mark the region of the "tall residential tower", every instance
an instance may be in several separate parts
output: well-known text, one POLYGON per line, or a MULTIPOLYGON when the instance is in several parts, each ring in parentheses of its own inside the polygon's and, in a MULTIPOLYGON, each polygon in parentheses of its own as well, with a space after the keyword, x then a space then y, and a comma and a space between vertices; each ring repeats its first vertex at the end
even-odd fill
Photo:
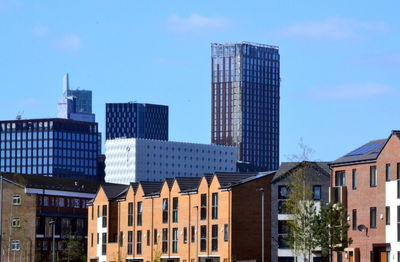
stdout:
POLYGON ((276 170, 279 165, 279 124, 280 60, 278 47, 253 43, 244 42, 231 44, 219 44, 215 43, 211 44, 212 67, 212 143, 220 145, 233 145, 237 147, 239 161, 248 164, 257 170, 276 170))

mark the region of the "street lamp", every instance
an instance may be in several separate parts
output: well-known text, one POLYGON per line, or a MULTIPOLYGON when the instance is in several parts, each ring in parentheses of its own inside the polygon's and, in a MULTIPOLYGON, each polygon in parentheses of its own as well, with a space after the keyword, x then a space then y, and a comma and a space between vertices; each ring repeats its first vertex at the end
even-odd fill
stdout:
POLYGON ((52 227, 52 262, 55 262, 55 230, 56 220, 54 219, 49 222, 49 223, 52 227))
POLYGON ((264 229, 264 188, 260 188, 255 191, 257 191, 261 192, 261 236, 262 234, 261 245, 262 245, 261 247, 262 255, 261 262, 264 262, 264 232, 265 234, 264 229))

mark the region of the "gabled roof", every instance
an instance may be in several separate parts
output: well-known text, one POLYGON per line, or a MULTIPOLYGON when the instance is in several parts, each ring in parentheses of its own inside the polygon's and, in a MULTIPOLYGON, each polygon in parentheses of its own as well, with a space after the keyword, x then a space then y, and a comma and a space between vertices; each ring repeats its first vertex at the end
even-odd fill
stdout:
POLYGON ((163 184, 163 182, 153 181, 141 181, 140 184, 141 185, 145 196, 155 194, 159 194, 161 190, 161 188, 163 184))
POLYGON ((119 197, 124 194, 128 190, 128 186, 127 185, 115 184, 104 184, 100 186, 103 188, 103 189, 108 199, 109 200, 113 200, 119 197))
POLYGON ((196 191, 201 180, 201 177, 176 177, 175 180, 178 184, 181 192, 183 192, 196 191))
MULTIPOLYGON (((388 140, 389 139, 380 139, 378 140, 374 140, 367 143, 359 147, 334 161, 329 164, 332 165, 338 165, 350 163, 354 163, 368 161, 372 161, 376 160, 379 154, 382 150, 388 140)), ((394 133, 398 134, 395 130, 394 133)))
POLYGON ((215 176, 217 177, 220 184, 221 188, 226 188, 234 185, 245 179, 250 178, 248 177, 253 177, 259 174, 260 173, 230 173, 226 172, 228 173, 215 173, 214 177, 215 176))
POLYGON ((329 177, 330 173, 329 162, 321 162, 307 161, 304 161, 300 162, 282 162, 281 166, 279 168, 276 172, 272 180, 272 183, 278 181, 291 173, 289 172, 299 167, 302 166, 310 165, 309 166, 321 171, 321 173, 329 177))
POLYGON ((165 182, 167 182, 169 189, 171 189, 173 185, 174 179, 175 178, 167 178, 166 177, 165 182))
POLYGON ((132 187, 135 193, 136 193, 136 192, 138 188, 140 183, 136 182, 133 182, 129 184, 132 186, 132 187))
POLYGON ((9 180, 24 187, 29 188, 41 189, 74 192, 85 193, 96 194, 97 191, 101 183, 97 181, 90 181, 84 180, 72 179, 53 177, 42 176, 36 175, 26 175, 6 173, 0 173, 4 178, 9 180))

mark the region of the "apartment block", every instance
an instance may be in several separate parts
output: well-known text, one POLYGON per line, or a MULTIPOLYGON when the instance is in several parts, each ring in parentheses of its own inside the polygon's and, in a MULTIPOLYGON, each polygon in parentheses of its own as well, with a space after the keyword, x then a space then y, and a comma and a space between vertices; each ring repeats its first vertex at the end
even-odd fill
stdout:
POLYGON ((377 262, 400 261, 400 145, 400 131, 393 131, 387 139, 374 140, 354 150, 331 163, 332 174, 331 181, 330 199, 334 202, 341 202, 346 206, 350 227, 348 235, 354 240, 351 245, 342 252, 335 253, 335 261, 372 261, 377 262))
POLYGON ((273 173, 251 174, 229 173, 216 173, 197 177, 177 177, 173 179, 166 179, 162 182, 144 181, 124 186, 101 186, 96 196, 89 207, 88 242, 88 261, 92 262, 97 261, 141 261, 146 262, 151 261, 200 262, 261 261, 262 250, 264 250, 265 261, 270 261, 271 234, 270 225, 270 184, 273 173), (264 206, 260 203, 264 195, 264 206), (262 231, 262 221, 264 221, 264 231, 262 231), (262 236, 264 236, 264 246, 262 246, 262 236))
MULTIPOLYGON (((271 190, 271 232, 272 236, 271 247, 271 262, 286 262, 303 261, 304 258, 295 254, 289 248, 287 244, 288 222, 291 218, 291 215, 286 212, 284 208, 284 204, 287 199, 292 176, 300 174, 306 178, 306 182, 312 191, 313 195, 313 199, 318 207, 329 201, 328 197, 330 182, 330 170, 327 162, 316 162, 305 161, 301 162, 283 162, 272 179, 271 190)), ((322 261, 322 257, 321 250, 317 248, 312 253, 312 262, 318 262, 322 261)))
POLYGON ((1 217, 0 222, 1 248, 1 261, 51 261, 51 254, 53 249, 52 242, 53 233, 55 238, 55 252, 58 258, 63 251, 67 242, 72 236, 81 240, 81 253, 86 254, 87 216, 87 202, 94 198, 100 183, 91 181, 27 175, 19 175, 7 173, 0 173, 0 211, 1 217), (53 232, 53 223, 55 231, 53 232))
POLYGON ((236 171, 236 164, 237 156, 235 147, 190 143, 168 141, 144 139, 132 138, 119 138, 106 141, 106 158, 105 162, 106 182, 124 184, 141 181, 161 181, 168 177, 195 177, 200 176, 205 173, 222 172, 232 172, 236 171))

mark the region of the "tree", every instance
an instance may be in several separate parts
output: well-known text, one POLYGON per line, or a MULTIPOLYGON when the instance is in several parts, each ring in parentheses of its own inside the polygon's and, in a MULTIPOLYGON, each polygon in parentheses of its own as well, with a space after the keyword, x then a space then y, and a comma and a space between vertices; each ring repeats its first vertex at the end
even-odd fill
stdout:
POLYGON ((73 262, 82 262, 86 254, 84 246, 84 239, 81 237, 70 236, 70 237, 64 240, 63 239, 63 244, 64 248, 61 252, 61 256, 60 261, 73 262))
POLYGON ((347 237, 348 231, 350 227, 346 220, 347 217, 345 207, 340 203, 330 203, 323 207, 318 217, 316 230, 317 234, 317 241, 322 250, 323 257, 329 256, 329 261, 332 261, 333 251, 343 251, 345 247, 346 247, 352 243, 352 239, 347 237))
POLYGON ((318 218, 319 214, 316 203, 313 199, 312 187, 310 183, 308 175, 313 167, 312 168, 312 163, 303 161, 294 168, 290 173, 290 184, 288 198, 285 202, 284 208, 291 218, 288 222, 288 236, 286 242, 295 255, 303 257, 304 261, 311 261, 311 253, 318 247, 317 232, 319 219, 318 218))

